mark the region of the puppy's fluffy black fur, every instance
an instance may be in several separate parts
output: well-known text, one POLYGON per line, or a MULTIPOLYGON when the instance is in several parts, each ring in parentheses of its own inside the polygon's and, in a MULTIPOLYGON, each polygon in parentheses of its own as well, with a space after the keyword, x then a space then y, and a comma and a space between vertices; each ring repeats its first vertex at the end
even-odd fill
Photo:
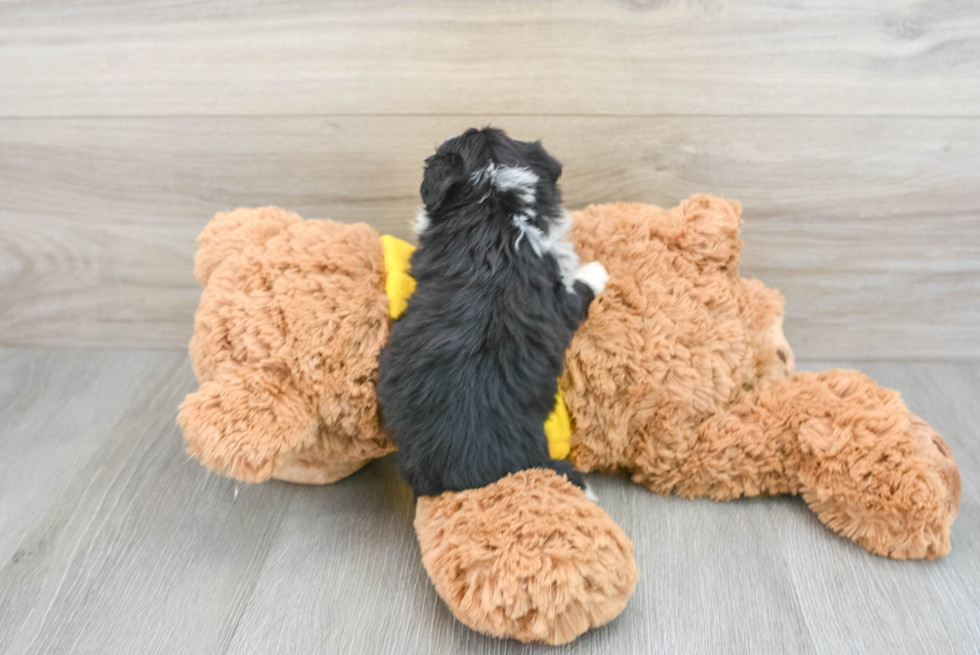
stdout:
POLYGON ((394 323, 387 346, 381 352, 378 392, 384 422, 396 444, 399 469, 417 496, 485 486, 513 472, 534 467, 551 468, 583 488, 583 478, 567 461, 551 460, 543 425, 552 408, 566 348, 606 278, 600 265, 598 275, 574 277, 578 259, 572 246, 560 237, 571 221, 560 205, 559 177, 562 167, 539 144, 514 141, 497 129, 472 129, 443 143, 426 162, 421 194, 425 209, 420 215, 419 246, 411 258, 411 271, 418 284, 403 316, 394 323))

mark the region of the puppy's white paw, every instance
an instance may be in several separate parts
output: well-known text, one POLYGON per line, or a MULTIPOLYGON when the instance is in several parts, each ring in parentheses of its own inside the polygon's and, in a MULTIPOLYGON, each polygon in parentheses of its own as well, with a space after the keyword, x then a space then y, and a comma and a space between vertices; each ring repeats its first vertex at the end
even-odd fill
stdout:
POLYGON ((604 266, 598 262, 594 261, 578 267, 574 278, 583 282, 589 286, 596 296, 603 291, 610 277, 604 266))
POLYGON ((598 496, 593 492, 588 484, 586 484, 584 491, 586 498, 590 501, 594 503, 598 504, 599 500, 598 496))

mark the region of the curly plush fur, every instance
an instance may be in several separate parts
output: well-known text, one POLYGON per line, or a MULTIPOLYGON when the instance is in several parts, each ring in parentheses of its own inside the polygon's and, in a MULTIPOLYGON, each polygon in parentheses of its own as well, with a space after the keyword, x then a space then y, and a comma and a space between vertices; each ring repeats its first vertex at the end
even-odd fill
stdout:
POLYGON ((370 460, 394 450, 378 423, 376 389, 379 351, 387 339, 389 327, 383 256, 379 235, 366 224, 348 226, 326 221, 307 221, 275 207, 218 214, 199 237, 194 271, 204 288, 189 352, 201 388, 184 399, 178 417, 190 452, 210 468, 248 482, 281 476, 298 482, 327 483, 351 474, 370 460))
POLYGON ((628 203, 589 207, 576 216, 572 237, 582 257, 606 261, 611 277, 605 294, 599 297, 569 350, 561 386, 574 423, 572 458, 579 470, 628 471, 637 482, 658 493, 723 500, 763 494, 800 493, 828 526, 876 553, 897 558, 932 558, 949 552, 949 527, 958 510, 960 490, 955 460, 939 436, 906 408, 896 392, 882 388, 856 371, 793 374, 794 357, 782 333, 782 300, 777 291, 738 276, 740 205, 710 196, 697 196, 670 210, 628 203))
MULTIPOLYGON (((579 470, 623 471, 655 493, 725 499, 764 494, 798 493, 826 525, 872 552, 896 558, 934 558, 950 551, 950 527, 960 507, 960 479, 951 451, 933 429, 909 411, 898 395, 853 370, 794 374, 793 354, 782 333, 782 298, 759 282, 738 277, 740 208, 737 202, 697 195, 670 210, 625 203, 590 207, 573 215, 572 240, 583 259, 605 262, 611 278, 569 347, 560 384, 574 424, 571 459, 579 470)), ((367 226, 303 220, 282 210, 269 208, 218 214, 201 236, 195 272, 205 287, 190 351, 202 387, 183 402, 179 417, 189 449, 209 467, 253 482, 272 476, 304 482, 328 482, 393 449, 377 423, 377 356, 389 332, 380 237, 367 226)), ((425 565, 448 606, 468 625, 491 634, 559 643, 613 618, 622 608, 635 578, 630 542, 574 487, 549 472, 528 471, 479 489, 419 499, 416 524, 425 565), (535 571, 512 568, 514 561, 539 563, 535 571), (525 511, 516 524, 511 513, 525 511)))
POLYGON ((485 634, 556 644, 567 643, 590 628, 604 625, 622 612, 638 578, 632 543, 610 517, 564 477, 545 469, 530 469, 506 476, 496 483, 479 489, 419 498, 415 522, 425 567, 436 588, 462 622, 485 634))

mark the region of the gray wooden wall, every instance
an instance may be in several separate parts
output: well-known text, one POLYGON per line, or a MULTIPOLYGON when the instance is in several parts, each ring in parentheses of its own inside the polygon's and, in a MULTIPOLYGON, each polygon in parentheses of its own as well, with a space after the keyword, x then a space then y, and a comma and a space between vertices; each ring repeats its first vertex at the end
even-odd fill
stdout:
POLYGON ((741 199, 745 215, 743 274, 761 277, 788 297, 787 333, 800 358, 916 359, 980 357, 980 13, 972 1, 919 2, 595 0, 467 3, 438 0, 219 2, 203 7, 171 0, 0 2, 0 345, 185 347, 199 293, 191 273, 194 237, 215 211, 274 203, 312 217, 367 222, 404 237, 415 208, 422 161, 440 141, 468 126, 492 123, 523 139, 539 138, 564 164, 567 205, 629 199, 670 205, 697 191, 741 199))

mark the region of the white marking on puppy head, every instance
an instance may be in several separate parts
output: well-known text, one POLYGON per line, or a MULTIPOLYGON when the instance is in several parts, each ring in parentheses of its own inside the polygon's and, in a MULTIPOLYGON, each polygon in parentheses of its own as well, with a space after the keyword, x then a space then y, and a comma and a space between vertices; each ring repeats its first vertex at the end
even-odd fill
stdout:
POLYGON ((605 288, 610 276, 605 268, 598 262, 593 261, 580 267, 576 272, 575 279, 583 282, 590 287, 595 295, 600 294, 605 288))
POLYGON ((515 191, 524 203, 529 204, 534 202, 537 184, 539 179, 535 173, 526 168, 502 166, 497 166, 491 176, 491 184, 501 192, 515 191))
POLYGON ((539 179, 535 173, 525 167, 500 166, 490 163, 485 167, 476 171, 471 175, 471 179, 474 183, 479 184, 487 182, 495 189, 502 192, 515 191, 522 202, 529 205, 534 202, 537 184, 539 179))
MULTIPOLYGON (((524 167, 500 166, 491 163, 471 174, 471 179, 474 184, 488 183, 492 189, 501 192, 514 192, 526 207, 512 216, 512 222, 519 232, 514 246, 518 250, 525 238, 539 257, 550 254, 556 258, 562 281, 568 292, 574 289, 575 273, 580 261, 573 244, 566 240, 567 234, 572 224, 572 217, 568 212, 564 212, 550 225, 547 233, 533 224, 532 219, 537 218, 537 212, 531 205, 535 202, 537 185, 539 181, 538 175, 524 167)), ((489 197, 489 191, 479 199, 481 203, 489 197)))
POLYGON ((478 184, 490 180, 496 166, 492 162, 483 168, 476 170, 471 176, 471 181, 478 184))
POLYGON ((584 490, 585 497, 590 501, 594 503, 598 504, 599 500, 598 496, 594 493, 587 483, 584 490))
POLYGON ((413 229, 414 233, 417 237, 423 233, 428 228, 430 221, 428 214, 424 207, 420 207, 417 212, 414 222, 413 229))

